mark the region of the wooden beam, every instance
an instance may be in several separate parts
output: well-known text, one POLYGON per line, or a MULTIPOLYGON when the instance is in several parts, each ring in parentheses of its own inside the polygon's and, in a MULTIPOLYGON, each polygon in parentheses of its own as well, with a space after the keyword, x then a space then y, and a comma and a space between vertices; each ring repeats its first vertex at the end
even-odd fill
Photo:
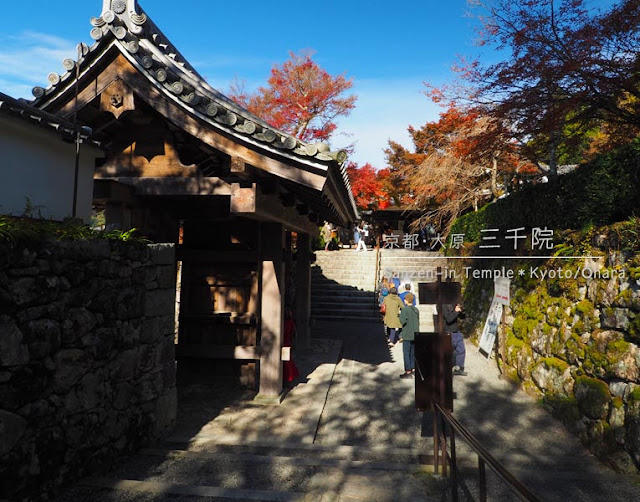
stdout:
POLYGON ((135 110, 134 95, 121 79, 116 79, 104 89, 100 97, 100 110, 112 113, 117 120, 124 112, 135 110))
POLYGON ((198 178, 178 177, 115 177, 101 179, 113 181, 121 184, 130 186, 134 188, 136 195, 153 196, 193 196, 224 195, 228 196, 233 194, 233 186, 221 179, 216 177, 202 177, 198 178))
MULTIPOLYGON (((78 109, 81 109, 100 95, 114 82, 122 77, 129 76, 137 73, 137 71, 123 55, 119 54, 106 68, 90 80, 81 84, 81 90, 78 96, 78 109)), ((75 112, 75 99, 70 95, 69 100, 61 106, 58 113, 68 118, 75 112)), ((55 111, 56 104, 47 105, 47 111, 55 111)), ((63 94, 55 99, 62 98, 63 94)), ((80 76, 82 81, 84 76, 80 76)), ((65 94, 69 91, 65 89, 65 94)))
POLYGON ((128 71, 124 72, 123 80, 145 101, 176 126, 212 147, 225 153, 232 157, 238 158, 254 167, 268 172, 278 177, 321 191, 326 183, 326 177, 328 169, 324 166, 309 166, 295 159, 279 160, 274 152, 269 152, 269 156, 262 153, 241 143, 242 139, 233 135, 229 132, 219 130, 208 122, 204 122, 204 118, 194 117, 177 102, 173 97, 169 98, 165 93, 170 92, 165 90, 161 91, 156 87, 150 84, 149 80, 131 66, 134 71, 128 71))
POLYGON ((296 209, 299 215, 308 215, 309 213, 309 206, 306 204, 298 204, 296 207, 296 209))
POLYGON ((247 167, 246 163, 242 158, 238 157, 232 157, 231 159, 230 172, 233 173, 244 173, 247 171, 247 167))
POLYGON ((254 183, 250 188, 243 188, 238 184, 232 184, 231 208, 231 212, 237 214, 251 214, 256 212, 257 206, 257 188, 254 183))

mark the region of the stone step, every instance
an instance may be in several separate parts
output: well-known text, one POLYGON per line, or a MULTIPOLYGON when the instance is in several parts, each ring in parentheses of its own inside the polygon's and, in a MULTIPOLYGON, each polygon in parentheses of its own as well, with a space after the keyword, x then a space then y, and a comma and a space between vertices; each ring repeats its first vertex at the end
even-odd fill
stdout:
POLYGON ((332 306, 338 303, 348 303, 351 305, 359 305, 368 306, 372 305, 377 304, 377 296, 367 297, 361 297, 357 296, 339 301, 337 301, 331 297, 325 296, 312 296, 312 305, 317 305, 319 306, 323 305, 332 306))
POLYGON ((375 290, 374 281, 364 281, 360 280, 356 281, 353 281, 346 279, 341 280, 333 279, 332 280, 318 281, 312 284, 312 289, 318 289, 334 287, 338 287, 342 288, 349 287, 356 288, 361 290, 363 289, 373 291, 375 290))
POLYGON ((312 282, 311 286, 312 290, 312 294, 316 291, 329 291, 336 292, 340 291, 344 292, 353 291, 357 293, 358 291, 362 292, 366 292, 370 294, 374 294, 374 287, 373 283, 368 281, 354 284, 344 284, 333 281, 327 281, 329 282, 316 283, 312 282), (365 290, 362 289, 364 286, 365 290))
POLYGON ((336 271, 328 273, 317 273, 312 275, 312 280, 317 281, 329 281, 335 279, 348 279, 359 280, 357 279, 369 280, 373 283, 375 275, 372 273, 363 273, 356 271, 347 271, 335 272, 336 271))
POLYGON ((382 322, 382 319, 379 314, 374 315, 370 316, 345 316, 344 314, 328 313, 326 314, 313 314, 312 317, 316 319, 324 321, 341 322, 359 322, 363 323, 382 322))
POLYGON ((278 442, 266 440, 252 440, 221 435, 202 433, 193 438, 185 436, 172 436, 166 439, 161 446, 165 446, 171 449, 228 453, 242 453, 260 455, 272 455, 286 457, 296 457, 300 458, 309 457, 358 460, 363 461, 381 461, 397 463, 427 463, 423 449, 417 448, 399 448, 384 444, 369 446, 356 446, 352 445, 291 442, 278 442))
POLYGON ((311 308, 311 315, 314 316, 335 315, 361 317, 374 317, 379 314, 379 308, 373 308, 364 309, 358 308, 353 308, 349 306, 337 306, 330 308, 311 308))
POLYGON ((345 285, 335 284, 326 284, 320 285, 312 284, 312 297, 316 295, 331 295, 344 296, 365 297, 370 298, 377 297, 377 293, 373 291, 362 290, 345 285))
POLYGON ((312 268, 311 271, 313 276, 323 275, 350 274, 359 274, 364 275, 371 276, 375 275, 375 268, 368 269, 364 269, 355 267, 333 268, 322 268, 318 267, 316 268, 312 268))
POLYGON ((164 501, 200 498, 275 501, 307 501, 324 500, 327 495, 336 500, 358 494, 372 501, 373 492, 368 493, 367 487, 376 487, 375 500, 415 500, 417 495, 437 494, 426 489, 426 483, 410 481, 419 474, 430 478, 431 466, 419 463, 420 458, 412 451, 358 450, 353 448, 338 446, 316 447, 312 445, 230 445, 191 443, 182 449, 164 447, 145 449, 127 462, 117 467, 106 477, 87 479, 58 499, 59 502, 82 500, 120 502, 138 500, 164 501))
POLYGON ((334 284, 328 284, 317 286, 312 285, 312 296, 319 294, 322 295, 330 296, 341 292, 348 296, 348 292, 359 293, 365 293, 373 295, 377 294, 374 290, 373 286, 369 284, 355 284, 357 285, 333 283, 334 284))

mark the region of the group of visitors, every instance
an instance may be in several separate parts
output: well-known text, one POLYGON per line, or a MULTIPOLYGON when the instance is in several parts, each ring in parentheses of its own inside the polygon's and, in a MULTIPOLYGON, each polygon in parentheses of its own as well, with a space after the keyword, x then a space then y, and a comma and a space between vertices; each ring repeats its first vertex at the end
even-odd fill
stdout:
MULTIPOLYGON (((389 346, 391 348, 401 341, 403 345, 403 353, 404 371, 399 377, 404 379, 413 377, 415 372, 415 333, 420 331, 419 312, 416 306, 416 297, 411 291, 411 283, 405 283, 403 292, 398 294, 400 279, 393 273, 391 278, 383 277, 379 289, 379 302, 389 346)), ((457 320, 464 318, 464 311, 460 304, 452 305, 443 305, 443 318, 445 325, 445 331, 451 335, 454 354, 453 375, 465 376, 468 374, 464 370, 466 351, 464 343, 464 339, 457 320)))
POLYGON ((324 251, 330 251, 340 249, 340 247, 350 247, 354 244, 357 252, 365 251, 369 250, 368 246, 372 248, 376 245, 376 230, 374 226, 364 221, 359 221, 353 228, 352 234, 347 228, 337 227, 326 221, 321 230, 321 236, 324 243, 324 251))

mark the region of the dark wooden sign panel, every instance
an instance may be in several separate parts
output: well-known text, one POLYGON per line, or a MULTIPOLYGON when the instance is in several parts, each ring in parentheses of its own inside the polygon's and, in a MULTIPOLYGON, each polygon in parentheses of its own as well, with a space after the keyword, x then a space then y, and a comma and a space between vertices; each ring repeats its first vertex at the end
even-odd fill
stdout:
POLYGON ((451 338, 450 334, 440 335, 433 333, 415 333, 415 357, 416 361, 415 384, 415 406, 417 411, 427 411, 431 409, 431 403, 436 402, 453 412, 453 389, 452 385, 453 355, 451 338))
POLYGON ((428 282, 424 283, 419 283, 418 286, 420 304, 438 304, 438 287, 441 287, 442 303, 445 304, 455 304, 461 302, 461 283, 457 282, 428 282))

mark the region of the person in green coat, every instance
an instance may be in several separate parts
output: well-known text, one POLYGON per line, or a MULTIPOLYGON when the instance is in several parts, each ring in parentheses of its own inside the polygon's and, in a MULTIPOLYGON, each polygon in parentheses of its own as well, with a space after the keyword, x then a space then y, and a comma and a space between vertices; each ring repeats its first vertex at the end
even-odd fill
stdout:
POLYGON ((419 331, 419 310, 413 305, 414 297, 413 293, 406 293, 404 300, 405 305, 401 310, 399 316, 399 320, 402 324, 403 342, 404 373, 400 375, 400 378, 412 378, 415 366, 415 333, 419 331))
POLYGON ((384 318, 384 324, 386 328, 389 328, 389 343, 393 347, 398 340, 400 331, 402 327, 399 318, 399 313, 403 306, 403 304, 398 295, 397 288, 391 287, 389 290, 389 294, 385 297, 383 303, 385 311, 384 318))

